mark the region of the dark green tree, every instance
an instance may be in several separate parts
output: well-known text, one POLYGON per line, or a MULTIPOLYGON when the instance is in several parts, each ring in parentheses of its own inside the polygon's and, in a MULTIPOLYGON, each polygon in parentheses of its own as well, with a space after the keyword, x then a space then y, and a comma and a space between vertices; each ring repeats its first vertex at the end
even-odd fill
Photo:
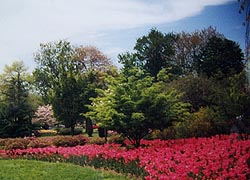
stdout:
POLYGON ((218 87, 216 83, 211 79, 206 78, 208 77, 202 76, 197 76, 189 75, 184 77, 183 77, 176 80, 172 82, 170 86, 174 87, 176 89, 180 92, 183 93, 182 100, 191 104, 191 111, 194 112, 198 111, 200 108, 205 107, 209 107, 214 106, 218 104, 218 99, 217 95, 218 91, 218 87))
POLYGON ((191 73, 193 74, 197 74, 197 64, 199 60, 201 51, 206 45, 208 42, 210 38, 215 37, 223 38, 224 36, 218 32, 217 32, 216 28, 214 28, 210 26, 210 27, 206 28, 202 30, 197 30, 193 32, 189 33, 190 32, 181 32, 181 33, 177 35, 177 40, 175 44, 176 51, 175 56, 175 61, 176 63, 181 69, 182 74, 187 74, 191 73))
POLYGON ((5 66, 4 72, 1 76, 1 88, 0 88, 2 96, 1 97, 1 109, 0 116, 1 118, 0 136, 5 137, 12 137, 27 136, 31 135, 31 121, 34 110, 30 101, 29 100, 29 86, 27 69, 24 66, 23 62, 15 62, 10 66, 5 66))
POLYGON ((198 63, 198 71, 200 74, 204 74, 209 77, 213 77, 219 80, 221 80, 225 78, 230 77, 241 72, 244 69, 243 58, 244 57, 242 51, 237 43, 234 42, 225 38, 212 37, 208 42, 204 48, 200 56, 200 59, 198 63))
MULTIPOLYGON (((68 127, 70 127, 73 135, 75 125, 83 121, 83 117, 80 113, 86 113, 89 109, 85 106, 91 103, 90 102, 89 97, 96 97, 95 88, 104 86, 102 73, 103 74, 111 72, 111 65, 109 59, 97 49, 93 47, 77 48, 72 47, 70 43, 65 41, 60 41, 52 43, 41 44, 41 49, 36 53, 35 58, 38 67, 34 70, 34 75, 36 79, 36 84, 44 98, 47 102, 52 103, 55 116, 68 127)), ((86 123, 90 122, 88 119, 86 123)))
POLYGON ((250 133, 250 108, 249 110, 250 102, 250 93, 246 87, 246 85, 245 87, 246 81, 245 73, 243 70, 242 72, 231 77, 224 84, 220 84, 220 88, 218 92, 217 91, 218 101, 218 105, 216 110, 218 111, 223 118, 227 121, 230 126, 235 125, 239 128, 239 132, 242 133, 250 133))
POLYGON ((69 70, 81 70, 76 68, 81 67, 79 63, 77 61, 73 61, 73 59, 75 52, 74 48, 73 48, 69 42, 65 41, 59 41, 57 42, 53 42, 44 44, 40 44, 40 49, 35 55, 35 61, 37 65, 37 66, 33 72, 33 74, 35 78, 35 84, 37 88, 37 89, 43 97, 43 98, 46 103, 46 104, 50 104, 52 100, 53 92, 53 91, 56 87, 60 87, 61 83, 69 70))
POLYGON ((70 127, 72 135, 74 134, 74 129, 76 124, 82 120, 80 113, 85 112, 85 106, 86 100, 84 96, 84 89, 86 86, 82 73, 83 64, 76 59, 75 58, 76 56, 74 48, 71 46, 69 42, 63 41, 53 43, 41 44, 41 48, 35 56, 35 60, 38 65, 34 72, 34 74, 38 88, 43 87, 39 90, 46 100, 52 104, 55 115, 56 118, 63 123, 66 127, 70 127))
POLYGON ((74 130, 77 123, 82 123, 83 119, 81 115, 80 116, 81 112, 85 112, 86 110, 85 106, 86 100, 84 96, 84 91, 86 86, 84 81, 81 78, 77 79, 77 78, 73 76, 74 77, 65 77, 63 81, 62 80, 61 85, 60 87, 56 87, 55 91, 55 95, 53 98, 52 107, 53 105, 54 112, 57 118, 67 127, 71 128, 71 132, 73 136, 74 134, 74 130))
POLYGON ((134 48, 134 51, 135 49, 138 60, 140 67, 150 73, 150 75, 157 79, 157 75, 161 69, 171 67, 172 69, 172 73, 176 74, 180 74, 180 70, 174 61, 175 49, 174 45, 177 37, 172 33, 164 34, 159 31, 155 29, 151 29, 151 30, 148 35, 146 35, 138 39, 134 48))

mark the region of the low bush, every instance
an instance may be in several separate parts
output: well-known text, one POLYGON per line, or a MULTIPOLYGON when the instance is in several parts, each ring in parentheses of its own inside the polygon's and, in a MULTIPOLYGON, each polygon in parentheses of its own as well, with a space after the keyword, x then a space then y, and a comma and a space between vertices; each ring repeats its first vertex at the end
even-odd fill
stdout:
POLYGON ((57 146, 57 147, 61 146, 62 147, 71 147, 79 145, 83 145, 86 144, 87 140, 87 138, 81 135, 77 135, 79 136, 57 136, 54 138, 53 139, 53 145, 57 146))
POLYGON ((88 143, 91 144, 93 144, 102 145, 106 143, 105 138, 97 137, 92 137, 88 143))
POLYGON ((0 149, 12 150, 17 149, 36 148, 40 148, 52 146, 60 147, 58 146, 67 147, 71 147, 79 145, 83 145, 87 143, 88 142, 88 138, 87 138, 82 135, 78 135, 76 136, 61 136, 45 137, 35 138, 37 137, 23 138, 17 138, 13 139, 9 138, 5 139, 0 139, 0 149))
POLYGON ((7 150, 22 149, 26 149, 30 141, 28 138, 17 138, 15 139, 10 139, 5 142, 5 149, 7 150))
POLYGON ((32 140, 31 140, 27 146, 29 148, 41 148, 50 146, 54 145, 51 143, 53 142, 47 139, 41 138, 37 139, 39 138, 32 140))
POLYGON ((112 144, 110 143, 120 144, 124 144, 124 140, 126 139, 122 136, 118 134, 115 134, 111 136, 108 138, 108 143, 109 143, 112 144))
MULTIPOLYGON (((59 129, 58 134, 59 135, 72 135, 71 130, 70 128, 61 128, 63 129, 59 129)), ((74 135, 79 135, 83 133, 83 128, 75 128, 74 133, 74 135)))
POLYGON ((0 139, 0 150, 1 148, 1 147, 5 147, 6 141, 9 139, 0 139))

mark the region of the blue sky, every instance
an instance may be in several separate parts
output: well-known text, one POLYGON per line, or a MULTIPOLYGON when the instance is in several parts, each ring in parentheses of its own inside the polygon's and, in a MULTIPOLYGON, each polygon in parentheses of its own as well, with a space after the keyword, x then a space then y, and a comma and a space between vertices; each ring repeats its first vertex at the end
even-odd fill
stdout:
POLYGON ((69 41, 75 46, 84 45, 92 45, 98 48, 113 60, 114 64, 117 64, 117 54, 128 51, 132 51, 136 41, 136 39, 148 33, 153 26, 164 33, 173 32, 177 33, 182 31, 191 32, 195 30, 200 30, 210 26, 214 27, 228 38, 237 42, 244 48, 244 34, 245 30, 242 24, 244 17, 238 13, 239 5, 237 0, 70 0, 8 0, 6 1, 0 1, 0 73, 6 64, 10 66, 13 61, 22 60, 31 72, 35 65, 32 55, 39 50, 39 44, 62 39, 69 41))

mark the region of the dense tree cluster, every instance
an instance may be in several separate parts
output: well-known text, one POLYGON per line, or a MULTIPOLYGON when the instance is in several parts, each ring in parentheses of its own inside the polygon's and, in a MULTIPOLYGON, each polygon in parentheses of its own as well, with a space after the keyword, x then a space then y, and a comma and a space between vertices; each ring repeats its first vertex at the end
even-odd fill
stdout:
POLYGON ((52 104, 55 117, 59 122, 70 128, 73 134, 76 125, 85 122, 88 134, 92 134, 92 124, 97 123, 99 127, 115 131, 127 137, 135 146, 139 146, 142 138, 147 137, 151 134, 163 138, 174 138, 196 136, 209 136, 220 133, 230 133, 234 126, 237 131, 249 133, 250 109, 249 111, 250 99, 249 92, 245 85, 243 53, 238 44, 228 39, 211 27, 203 30, 190 33, 183 32, 178 34, 172 33, 165 34, 153 28, 148 34, 137 39, 133 53, 125 53, 118 56, 122 67, 119 71, 113 66, 109 58, 96 48, 91 46, 83 47, 74 47, 68 42, 64 41, 42 44, 39 51, 34 55, 37 66, 32 75, 27 75, 22 64, 14 64, 10 67, 6 67, 5 73, 1 76, 0 129, 0 136, 22 136, 26 134, 10 134, 19 123, 18 128, 22 129, 31 125, 31 119, 36 105, 28 99, 38 93, 43 99, 44 104, 52 104), (31 90, 27 87, 35 87, 36 89, 31 90), (29 86, 32 81, 33 86, 29 86))

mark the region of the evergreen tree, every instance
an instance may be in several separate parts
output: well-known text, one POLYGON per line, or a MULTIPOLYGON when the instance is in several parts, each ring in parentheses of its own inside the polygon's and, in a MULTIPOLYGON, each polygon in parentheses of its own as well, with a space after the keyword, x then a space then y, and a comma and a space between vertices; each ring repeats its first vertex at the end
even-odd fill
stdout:
POLYGON ((5 66, 4 72, 1 76, 1 82, 2 100, 4 103, 2 104, 1 121, 1 136, 15 137, 22 136, 27 136, 31 134, 31 121, 33 113, 32 105, 29 100, 29 84, 27 80, 28 75, 27 73, 27 69, 24 67, 23 62, 15 62, 10 66, 5 66))

